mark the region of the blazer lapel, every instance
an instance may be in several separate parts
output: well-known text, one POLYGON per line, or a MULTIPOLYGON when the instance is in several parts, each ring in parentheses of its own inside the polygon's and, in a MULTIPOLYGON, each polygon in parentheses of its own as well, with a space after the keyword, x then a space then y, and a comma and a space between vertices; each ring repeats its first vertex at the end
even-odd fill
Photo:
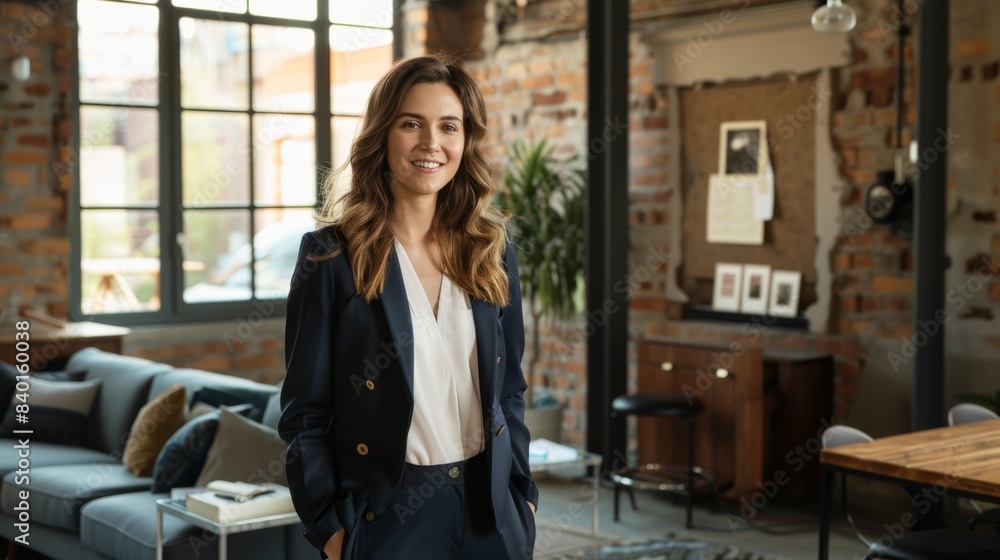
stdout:
POLYGON ((480 397, 484 413, 492 409, 495 391, 498 352, 496 347, 497 339, 497 310, 496 306, 471 296, 470 298, 475 325, 479 375, 480 397))
POLYGON ((394 246, 389 256, 388 271, 383 291, 380 297, 392 338, 392 348, 398 353, 402 371, 411 395, 413 395, 414 366, 413 343, 413 331, 409 306, 399 262, 394 246))

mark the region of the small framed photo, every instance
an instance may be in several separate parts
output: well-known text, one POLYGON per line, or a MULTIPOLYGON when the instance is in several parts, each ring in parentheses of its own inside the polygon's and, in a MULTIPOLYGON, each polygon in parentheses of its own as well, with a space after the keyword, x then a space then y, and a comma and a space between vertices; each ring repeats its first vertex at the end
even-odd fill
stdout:
POLYGON ((740 311, 740 294, 743 265, 731 263, 716 263, 712 305, 712 309, 723 311, 740 311))
POLYGON ((794 317, 798 316, 798 308, 801 280, 801 271, 775 270, 771 277, 771 289, 769 314, 775 316, 794 317))
POLYGON ((767 313, 769 292, 770 266, 766 265, 748 265, 744 265, 743 276, 743 285, 741 303, 741 309, 742 313, 761 314, 767 313))
POLYGON ((723 122, 720 127, 719 173, 723 175, 765 175, 767 142, 766 121, 747 121, 723 122))

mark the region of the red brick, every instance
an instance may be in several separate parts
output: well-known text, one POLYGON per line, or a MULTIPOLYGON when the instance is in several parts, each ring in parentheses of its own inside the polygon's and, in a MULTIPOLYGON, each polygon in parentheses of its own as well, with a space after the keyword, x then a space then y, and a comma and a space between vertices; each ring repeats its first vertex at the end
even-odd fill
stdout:
POLYGON ((845 270, 851 268, 851 255, 846 253, 836 253, 834 257, 834 268, 840 270, 845 270))
POLYGON ((262 354, 239 357, 235 359, 237 369, 255 369, 280 366, 281 362, 276 354, 262 354))
POLYGON ((990 287, 990 298, 996 300, 1000 300, 1000 284, 992 284, 990 287))
POLYGON ((44 213, 32 213, 30 214, 21 214, 0 216, 0 224, 7 228, 19 230, 42 229, 49 227, 52 222, 52 215, 44 213))
POLYGON ((990 43, 989 38, 981 37, 979 38, 968 38, 955 40, 952 49, 952 56, 957 57, 965 57, 987 55, 990 53, 990 43))
POLYGON ((858 307, 858 295, 842 295, 839 299, 840 303, 839 307, 842 312, 853 313, 857 311, 858 307))
POLYGON ((852 257, 852 267, 858 269, 869 269, 874 268, 874 259, 871 253, 855 253, 852 257))
POLYGON ((860 311, 864 313, 869 313, 873 312, 878 311, 880 307, 879 302, 877 298, 865 296, 861 298, 860 303, 860 311))
POLYGON ((556 78, 556 83, 561 86, 584 87, 586 86, 586 74, 579 72, 560 72, 556 78))
POLYGON ((871 283, 872 291, 879 293, 913 293, 913 278, 903 278, 883 276, 877 276, 872 279, 871 283))
POLYGON ((876 179, 876 171, 873 169, 855 169, 847 172, 847 176, 854 184, 866 184, 873 183, 876 179))
POLYGON ((31 96, 42 97, 49 95, 51 88, 49 85, 42 83, 33 84, 24 86, 24 92, 31 96))
POLYGON ((648 129, 664 129, 668 128, 668 117, 665 115, 660 115, 656 116, 652 116, 645 118, 643 124, 643 128, 648 129))
POLYGON ((64 198, 59 196, 28 196, 26 200, 26 208, 30 211, 59 210, 63 209, 64 202, 64 198))
POLYGON ((566 99, 566 92, 559 90, 549 94, 539 93, 538 92, 534 93, 533 99, 534 105, 538 106, 553 105, 558 105, 564 103, 566 99))
POLYGON ((879 324, 878 333, 879 336, 897 339, 902 338, 909 338, 912 336, 913 332, 912 324, 908 322, 890 321, 884 321, 879 324))
POLYGON ((64 301, 55 301, 46 303, 46 310, 48 315, 58 318, 67 318, 69 314, 68 311, 68 303, 64 301))
POLYGON ((28 187, 34 185, 34 169, 30 167, 22 167, 20 168, 9 168, 4 170, 3 175, 3 184, 16 187, 28 187))
POLYGON ((23 274, 23 268, 21 264, 15 261, 16 262, 6 262, 0 263, 0 277, 15 277, 23 274))
POLYGON ((532 76, 527 78, 523 78, 520 82, 520 86, 524 89, 535 89, 549 87, 553 85, 553 79, 551 75, 541 75, 537 76, 532 76))
POLYGON ((204 357, 188 363, 184 366, 191 368, 220 373, 225 373, 229 371, 231 367, 231 361, 229 357, 204 357))
POLYGON ((48 155, 44 153, 26 152, 21 152, 15 151, 13 152, 7 152, 3 153, 0 162, 6 165, 33 164, 43 165, 48 163, 49 159, 48 155))

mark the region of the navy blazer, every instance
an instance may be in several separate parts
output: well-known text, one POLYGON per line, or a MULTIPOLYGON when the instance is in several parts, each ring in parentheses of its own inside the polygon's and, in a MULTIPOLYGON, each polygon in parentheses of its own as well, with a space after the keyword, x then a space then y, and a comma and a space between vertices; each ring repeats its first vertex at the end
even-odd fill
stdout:
MULTIPOLYGON (((321 255, 340 243, 339 229, 331 226, 303 235, 288 295, 285 334, 286 377, 280 394, 281 410, 278 432, 287 445, 286 475, 293 502, 306 530, 305 537, 319 550, 340 527, 350 528, 366 510, 381 515, 402 479, 408 432, 413 409, 413 327, 396 249, 392 249, 383 294, 368 304, 356 288, 345 245, 337 256, 317 263, 306 259, 306 254, 321 255)), ((498 531, 502 532, 508 491, 537 505, 538 490, 530 475, 528 464, 529 431, 524 423, 524 392, 526 384, 520 363, 525 348, 519 278, 513 243, 509 243, 503 260, 510 286, 510 304, 502 308, 470 296, 475 325, 485 445, 490 482, 489 500, 498 531)))

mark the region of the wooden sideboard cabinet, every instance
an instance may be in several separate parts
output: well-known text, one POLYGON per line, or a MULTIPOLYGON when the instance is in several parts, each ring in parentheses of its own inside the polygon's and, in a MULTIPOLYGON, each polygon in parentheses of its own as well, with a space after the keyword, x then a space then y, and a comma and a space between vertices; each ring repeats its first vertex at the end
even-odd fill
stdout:
MULTIPOLYGON (((674 392, 702 400, 706 410, 696 419, 696 464, 712 472, 730 497, 744 497, 759 491, 769 481, 776 481, 782 498, 803 498, 818 495, 819 481, 818 454, 808 454, 818 446, 817 434, 832 420, 832 359, 830 355, 710 344, 668 339, 645 339, 638 344, 638 386, 640 392, 674 392)), ((638 420, 638 458, 640 463, 686 464, 688 446, 685 423, 677 420, 646 417, 638 420)))
MULTIPOLYGON (((121 354, 123 337, 132 331, 127 328, 90 322, 67 323, 60 328, 29 319, 18 319, 18 321, 27 321, 31 324, 28 333, 28 364, 32 370, 49 369, 49 364, 60 363, 77 351, 87 347, 96 347, 105 351, 121 354)), ((13 326, 5 326, 0 329, 0 360, 12 364, 17 363, 18 341, 24 339, 17 336, 18 330, 13 326)))

